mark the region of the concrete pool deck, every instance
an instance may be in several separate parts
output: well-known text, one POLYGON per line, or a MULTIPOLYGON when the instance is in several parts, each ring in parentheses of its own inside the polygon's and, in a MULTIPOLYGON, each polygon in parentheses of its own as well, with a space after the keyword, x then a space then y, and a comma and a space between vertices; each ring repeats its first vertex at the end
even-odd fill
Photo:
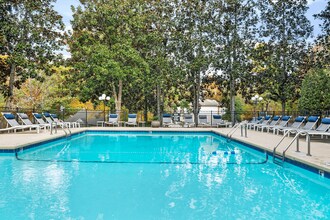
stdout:
MULTIPOLYGON (((311 156, 307 156, 307 143, 304 138, 300 138, 300 152, 296 152, 295 142, 286 153, 286 158, 303 163, 323 171, 330 172, 330 138, 316 139, 312 138, 311 145, 311 156)), ((65 136, 65 132, 60 128, 57 133, 50 135, 50 131, 43 131, 38 134, 34 131, 30 132, 4 133, 0 134, 0 150, 12 150, 21 148, 33 144, 65 136)), ((275 135, 263 132, 248 130, 247 133, 247 137, 241 137, 240 129, 239 128, 232 137, 237 140, 249 144, 266 151, 272 152, 273 149, 283 136, 281 135, 275 135)), ((71 129, 73 134, 89 130, 96 130, 103 131, 101 130, 118 131, 212 131, 225 136, 232 128, 161 128, 139 127, 89 127, 87 128, 75 128, 71 129)), ((278 152, 281 152, 290 143, 294 136, 290 137, 287 137, 280 146, 278 152)))

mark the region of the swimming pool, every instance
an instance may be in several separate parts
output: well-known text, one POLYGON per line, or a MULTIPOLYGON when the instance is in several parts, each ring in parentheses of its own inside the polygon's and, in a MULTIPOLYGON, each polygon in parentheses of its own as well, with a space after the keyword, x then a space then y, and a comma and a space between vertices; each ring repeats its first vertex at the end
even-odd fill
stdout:
POLYGON ((95 132, 91 131, 72 136, 70 139, 60 139, 42 144, 17 153, 17 159, 13 156, 0 157, 0 219, 309 219, 327 219, 330 215, 330 180, 316 174, 289 164, 285 168, 275 165, 268 159, 266 154, 234 141, 228 143, 224 138, 210 132, 95 132))

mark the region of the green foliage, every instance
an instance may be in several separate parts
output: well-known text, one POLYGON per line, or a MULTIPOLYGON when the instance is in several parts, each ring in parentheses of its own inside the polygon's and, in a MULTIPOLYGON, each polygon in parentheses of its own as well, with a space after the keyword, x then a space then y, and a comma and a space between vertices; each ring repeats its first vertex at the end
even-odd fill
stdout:
POLYGON ((299 97, 299 89, 303 75, 307 69, 305 61, 307 50, 307 40, 311 33, 312 29, 309 21, 305 15, 307 10, 307 0, 289 1, 291 0, 276 1, 262 0, 260 5, 261 17, 263 24, 261 28, 261 37, 266 38, 261 47, 257 48, 258 54, 257 58, 262 60, 261 64, 265 69, 256 74, 257 88, 259 94, 267 91, 271 93, 270 98, 275 101, 280 101, 282 104, 282 111, 285 111, 286 104, 289 100, 294 101, 299 97))
POLYGON ((222 94, 222 98, 221 102, 233 110, 231 118, 234 118, 235 104, 235 97, 239 91, 245 95, 249 93, 249 88, 251 85, 251 81, 249 80, 252 67, 250 57, 254 47, 257 29, 256 28, 257 21, 256 1, 248 0, 226 0, 222 1, 212 1, 213 9, 212 21, 213 25, 211 30, 213 46, 214 49, 213 54, 212 66, 216 72, 213 77, 207 77, 205 81, 209 83, 215 80, 218 87, 222 94))
MULTIPOLYGON (((241 116, 243 113, 243 104, 242 100, 238 98, 239 99, 235 99, 235 121, 236 121, 240 122, 241 120, 241 116)), ((228 109, 225 114, 224 114, 222 118, 224 119, 222 120, 231 120, 232 116, 231 115, 231 109, 228 109)))
POLYGON ((60 49, 63 44, 63 36, 62 31, 65 29, 60 16, 54 9, 53 4, 56 0, 32 1, 23 0, 9 1, 0 0, 0 54, 7 56, 6 62, 7 68, 1 74, 1 79, 6 79, 1 81, 1 92, 7 98, 8 104, 12 100, 14 87, 18 88, 29 78, 43 79, 38 74, 39 70, 44 70, 49 76, 51 73, 50 69, 51 63, 58 59, 55 51, 60 49), (10 82, 7 84, 7 79, 10 82))
POLYGON ((149 73, 149 65, 143 58, 137 48, 137 46, 143 37, 143 32, 139 31, 143 26, 144 17, 140 7, 141 1, 136 0, 132 1, 110 1, 106 2, 100 1, 95 1, 91 2, 87 1, 82 2, 83 7, 74 8, 73 33, 69 42, 70 49, 72 56, 71 62, 74 67, 75 72, 69 76, 73 82, 79 82, 75 85, 76 93, 80 98, 80 100, 85 102, 91 100, 96 104, 98 101, 98 96, 103 93, 116 97, 121 96, 121 90, 123 87, 123 99, 125 103, 136 103, 135 94, 139 94, 143 87, 143 75, 149 73))
POLYGON ((322 30, 322 33, 318 38, 316 42, 316 48, 313 50, 316 50, 316 56, 319 66, 319 67, 328 68, 330 67, 330 1, 328 1, 326 8, 318 14, 315 17, 322 20, 323 22, 321 26, 322 30))
POLYGON ((325 69, 312 69, 308 74, 303 81, 301 91, 301 97, 299 100, 299 110, 305 110, 313 112, 318 112, 328 110, 330 109, 330 71, 325 69))

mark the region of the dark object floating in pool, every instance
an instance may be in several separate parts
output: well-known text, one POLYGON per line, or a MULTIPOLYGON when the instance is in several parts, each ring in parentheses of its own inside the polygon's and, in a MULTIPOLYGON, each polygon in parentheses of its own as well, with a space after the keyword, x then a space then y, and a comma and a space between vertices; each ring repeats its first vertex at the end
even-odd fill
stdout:
POLYGON ((231 154, 235 154, 239 152, 237 151, 234 150, 230 151, 216 151, 212 152, 213 155, 222 154, 226 155, 231 154))

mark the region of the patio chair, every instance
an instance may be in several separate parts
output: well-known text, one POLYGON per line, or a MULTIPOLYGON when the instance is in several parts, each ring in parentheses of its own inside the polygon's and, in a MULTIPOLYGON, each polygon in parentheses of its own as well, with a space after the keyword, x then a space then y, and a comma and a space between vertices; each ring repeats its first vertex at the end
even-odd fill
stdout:
POLYGON ((104 122, 105 127, 107 125, 112 126, 110 125, 115 126, 119 126, 118 119, 118 114, 109 114, 109 120, 108 122, 104 122))
POLYGON ((274 127, 273 131, 274 135, 276 132, 277 136, 280 132, 284 132, 285 129, 299 129, 302 125, 304 122, 306 118, 305 116, 300 116, 296 117, 292 125, 291 126, 281 127, 277 126, 279 127, 274 127))
POLYGON ((257 125, 257 129, 258 131, 260 127, 260 131, 264 132, 262 131, 265 129, 267 130, 268 127, 273 127, 275 126, 280 122, 281 116, 274 116, 272 120, 270 121, 268 125, 257 125))
POLYGON ((207 115, 198 115, 198 126, 205 127, 210 127, 211 125, 211 124, 208 120, 207 115))
POLYGON ((193 115, 189 114, 185 114, 184 117, 184 127, 188 127, 188 128, 192 126, 193 127, 195 127, 195 123, 193 117, 193 115))
POLYGON ((226 121, 222 120, 222 116, 220 115, 212 115, 212 121, 211 125, 214 126, 218 127, 216 128, 221 127, 227 127, 232 123, 224 122, 226 121))
POLYGON ((172 120, 172 115, 170 114, 163 114, 162 118, 163 122, 163 127, 171 127, 169 126, 174 125, 174 124, 172 120))
POLYGON ((43 116, 41 114, 37 113, 32 113, 32 114, 34 118, 36 122, 37 120, 37 123, 42 125, 45 124, 49 124, 43 120, 43 116))
POLYGON ((314 136, 315 135, 319 135, 323 138, 324 134, 325 135, 329 136, 330 134, 330 117, 326 117, 321 120, 321 124, 314 130, 305 131, 301 131, 302 136, 303 135, 306 134, 314 136))
POLYGON ((317 124, 318 120, 319 120, 319 116, 310 116, 309 118, 308 116, 307 122, 303 127, 299 128, 287 128, 283 130, 283 131, 285 135, 286 131, 289 137, 290 133, 298 133, 304 131, 309 131, 314 129, 317 124))
POLYGON ((75 122, 67 122, 63 121, 58 118, 57 114, 50 114, 51 119, 58 124, 62 124, 61 123, 66 127, 70 127, 74 128, 76 127, 80 127, 80 124, 75 122))
POLYGON ((254 129, 255 126, 259 124, 261 124, 264 119, 262 116, 260 116, 256 118, 255 116, 248 124, 247 122, 247 128, 250 129, 254 129))
POLYGON ((125 125, 130 126, 137 126, 137 115, 135 114, 128 114, 128 119, 127 123, 126 121, 124 125, 127 126, 125 125))
POLYGON ((258 128, 269 124, 271 120, 271 116, 267 115, 268 116, 265 116, 261 123, 255 124, 253 127, 254 130, 257 130, 258 128))
POLYGON ((29 129, 31 131, 34 127, 36 130, 38 134, 40 131, 40 126, 38 125, 20 125, 17 121, 15 117, 12 113, 8 112, 2 112, 2 114, 7 123, 7 128, 12 127, 12 131, 13 129, 15 133, 17 129, 18 130, 22 130, 29 129))
POLYGON ((269 131, 273 130, 273 134, 275 134, 276 127, 277 128, 287 128, 289 120, 290 120, 292 116, 283 116, 279 123, 277 124, 279 125, 269 126, 267 128, 267 133, 269 133, 269 131))
MULTIPOLYGON (((33 123, 32 123, 29 118, 27 114, 23 113, 17 113, 18 116, 21 122, 25 125, 37 125, 33 123)), ((44 128, 46 130, 48 127, 50 130, 51 125, 49 124, 43 123, 45 124, 39 124, 39 125, 41 129, 44 128)))
POLYGON ((47 123, 52 124, 54 122, 59 126, 63 128, 66 127, 70 126, 66 123, 65 123, 59 121, 57 122, 53 120, 50 113, 46 112, 42 113, 42 114, 47 123))

